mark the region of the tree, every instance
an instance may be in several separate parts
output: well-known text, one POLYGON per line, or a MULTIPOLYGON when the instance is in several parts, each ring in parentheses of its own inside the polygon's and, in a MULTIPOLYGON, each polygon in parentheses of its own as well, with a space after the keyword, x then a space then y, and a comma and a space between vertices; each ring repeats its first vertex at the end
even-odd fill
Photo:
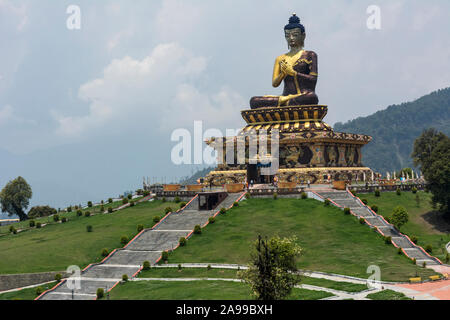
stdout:
POLYGON ((301 253, 301 249, 296 243, 296 237, 281 239, 277 236, 264 240, 260 235, 254 245, 255 250, 251 255, 252 263, 247 270, 239 272, 239 277, 250 285, 258 300, 279 300, 284 298, 289 295, 292 289, 299 281, 298 275, 292 273, 296 271, 296 259, 301 253))
POLYGON ((48 216, 53 215, 57 213, 57 210, 48 206, 33 206, 28 213, 28 218, 35 218, 48 216))
POLYGON ((8 212, 9 216, 17 215, 21 221, 26 220, 28 218, 24 210, 28 207, 30 198, 32 197, 32 192, 31 188, 24 178, 20 177, 17 178, 7 183, 7 184, 0 193, 0 201, 2 212, 8 212))
POLYGON ((423 131, 421 135, 415 140, 414 145, 413 151, 411 155, 414 161, 414 165, 420 167, 423 173, 427 171, 431 164, 431 155, 434 149, 438 143, 448 137, 444 133, 440 132, 433 128, 428 129, 423 131))
POLYGON ((405 208, 400 206, 398 206, 394 208, 390 221, 399 231, 401 227, 402 226, 408 222, 409 218, 408 214, 405 208))

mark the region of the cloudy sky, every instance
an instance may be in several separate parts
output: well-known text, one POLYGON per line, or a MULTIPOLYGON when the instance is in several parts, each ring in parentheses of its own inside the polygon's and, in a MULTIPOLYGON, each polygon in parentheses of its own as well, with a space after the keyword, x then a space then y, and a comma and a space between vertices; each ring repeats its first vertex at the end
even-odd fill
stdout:
POLYGON ((319 57, 319 79, 317 91, 321 103, 330 106, 326 121, 331 124, 371 114, 392 104, 409 101, 450 84, 450 2, 446 0, 417 1, 409 0, 364 1, 360 0, 282 1, 257 0, 252 1, 138 0, 70 0, 0 0, 0 187, 19 175, 28 180, 34 191, 32 204, 49 204, 56 207, 100 199, 140 187, 143 176, 171 179, 189 174, 194 168, 173 166, 169 153, 175 143, 169 140, 175 128, 192 128, 193 120, 202 120, 204 128, 237 128, 245 126, 239 111, 246 108, 252 95, 280 94, 282 89, 270 87, 274 58, 287 51, 283 28, 292 12, 296 12, 306 27, 306 49, 315 51, 319 57), (367 26, 367 7, 376 4, 381 10, 381 30, 369 30, 367 26), (77 5, 81 10, 81 29, 67 29, 67 7, 77 5))

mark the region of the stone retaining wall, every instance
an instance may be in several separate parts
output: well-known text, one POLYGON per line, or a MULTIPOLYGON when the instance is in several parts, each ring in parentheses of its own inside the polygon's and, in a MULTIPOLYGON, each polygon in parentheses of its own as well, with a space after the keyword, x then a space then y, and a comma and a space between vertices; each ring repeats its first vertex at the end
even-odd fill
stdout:
POLYGON ((48 272, 44 273, 19 274, 4 275, 0 275, 0 292, 3 291, 19 288, 47 282, 55 280, 55 275, 59 273, 61 274, 63 278, 67 278, 69 275, 65 272, 48 272))

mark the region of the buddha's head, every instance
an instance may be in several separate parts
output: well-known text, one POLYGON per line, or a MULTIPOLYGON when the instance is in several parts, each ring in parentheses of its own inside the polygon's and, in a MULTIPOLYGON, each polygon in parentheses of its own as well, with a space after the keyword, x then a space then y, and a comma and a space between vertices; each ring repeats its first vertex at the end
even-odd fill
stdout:
POLYGON ((304 46, 304 42, 306 35, 304 26, 300 23, 300 19, 295 15, 297 14, 293 13, 289 20, 289 24, 288 24, 284 27, 285 33, 285 37, 289 48, 303 48, 304 46))

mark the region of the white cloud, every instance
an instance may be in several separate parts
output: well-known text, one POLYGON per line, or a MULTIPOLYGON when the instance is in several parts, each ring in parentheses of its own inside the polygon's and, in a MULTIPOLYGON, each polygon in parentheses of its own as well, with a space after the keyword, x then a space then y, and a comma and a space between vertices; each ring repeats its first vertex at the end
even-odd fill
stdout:
POLYGON ((17 31, 23 31, 27 24, 28 24, 28 20, 27 7, 25 4, 17 5, 18 4, 8 0, 0 0, 0 17, 4 16, 14 20, 14 23, 17 31))
POLYGON ((7 105, 0 109, 0 125, 3 126, 14 124, 36 124, 36 121, 27 119, 21 117, 16 115, 12 106, 8 105, 7 105))

